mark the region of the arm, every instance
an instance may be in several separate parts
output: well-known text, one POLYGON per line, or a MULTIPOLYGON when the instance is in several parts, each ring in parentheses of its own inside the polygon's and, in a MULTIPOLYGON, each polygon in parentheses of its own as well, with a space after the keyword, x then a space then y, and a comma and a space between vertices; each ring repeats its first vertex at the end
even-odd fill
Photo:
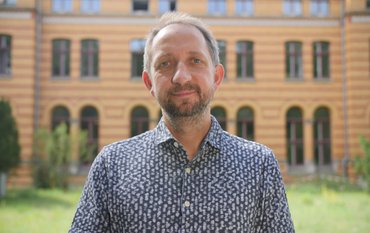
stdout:
POLYGON ((91 167, 79 204, 73 220, 71 228, 69 233, 90 232, 109 232, 110 218, 108 208, 108 197, 107 190, 108 186, 107 171, 105 161, 103 156, 104 150, 98 155, 91 167))
POLYGON ((288 233, 295 233, 293 222, 290 213, 284 185, 278 164, 272 152, 266 159, 264 169, 262 174, 263 178, 262 189, 262 194, 261 207, 260 211, 261 215, 257 224, 257 232, 261 232, 288 233))

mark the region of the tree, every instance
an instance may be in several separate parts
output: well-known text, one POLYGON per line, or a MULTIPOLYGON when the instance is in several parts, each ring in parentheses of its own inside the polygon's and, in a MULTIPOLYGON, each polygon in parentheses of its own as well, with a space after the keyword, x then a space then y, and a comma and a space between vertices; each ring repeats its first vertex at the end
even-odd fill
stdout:
POLYGON ((360 138, 360 144, 362 149, 364 153, 364 156, 357 156, 355 159, 355 168, 357 175, 363 179, 364 180, 368 190, 370 193, 370 141, 366 140, 366 138, 362 136, 360 138))
POLYGON ((19 165, 20 161, 20 152, 21 150, 18 139, 18 132, 15 119, 12 115, 11 107, 8 101, 1 99, 0 102, 0 179, 3 184, 0 183, 0 197, 5 195, 6 176, 9 171, 19 165))

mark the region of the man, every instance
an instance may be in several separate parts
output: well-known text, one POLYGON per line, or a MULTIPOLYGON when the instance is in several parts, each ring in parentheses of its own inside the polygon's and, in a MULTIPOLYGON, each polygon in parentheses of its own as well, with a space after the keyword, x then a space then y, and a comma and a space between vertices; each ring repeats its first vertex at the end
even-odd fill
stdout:
POLYGON ((219 61, 217 44, 210 32, 201 21, 188 15, 180 13, 168 13, 162 17, 147 39, 144 58, 144 69, 142 78, 151 95, 155 97, 162 109, 163 117, 155 129, 129 139, 106 146, 95 160, 88 177, 70 232, 236 232, 294 232, 283 184, 277 162, 271 150, 262 145, 233 136, 224 131, 210 113, 210 102, 223 79, 224 70, 219 61))

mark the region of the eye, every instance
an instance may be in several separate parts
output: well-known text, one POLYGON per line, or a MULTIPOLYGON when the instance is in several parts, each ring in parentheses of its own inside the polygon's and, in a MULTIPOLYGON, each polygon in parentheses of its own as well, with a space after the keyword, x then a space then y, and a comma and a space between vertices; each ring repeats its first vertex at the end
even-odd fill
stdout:
POLYGON ((160 62, 157 67, 157 68, 161 69, 162 68, 166 68, 170 66, 170 62, 168 61, 162 61, 164 62, 160 62))
POLYGON ((197 58, 194 58, 193 61, 193 63, 198 64, 202 63, 201 62, 201 60, 197 58))

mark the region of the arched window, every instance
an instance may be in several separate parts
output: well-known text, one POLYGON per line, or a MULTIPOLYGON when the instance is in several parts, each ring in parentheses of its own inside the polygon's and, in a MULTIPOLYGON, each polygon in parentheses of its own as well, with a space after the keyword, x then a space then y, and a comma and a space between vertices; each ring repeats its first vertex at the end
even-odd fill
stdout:
POLYGON ((237 114, 237 136, 250 140, 254 140, 254 115, 252 109, 248 107, 244 107, 240 109, 237 114))
POLYGON ((287 139, 287 156, 289 165, 295 166, 296 165, 303 165, 304 163, 304 152, 303 147, 304 149, 303 140, 303 126, 302 113, 300 109, 296 107, 292 107, 287 113, 286 120, 286 127, 287 133, 286 131, 287 139))
POLYGON ((211 109, 211 113, 217 120, 222 128, 222 129, 226 130, 227 126, 227 122, 226 111, 221 107, 215 107, 211 109))
POLYGON ((330 118, 330 114, 328 108, 322 107, 317 109, 314 115, 314 147, 315 159, 315 163, 320 166, 325 165, 329 165, 331 162, 331 137, 330 118))
POLYGON ((90 148, 87 153, 87 154, 80 158, 80 162, 87 164, 92 163, 94 159, 98 153, 99 148, 98 148, 99 126, 99 118, 98 113, 95 107, 91 106, 86 106, 81 110, 80 121, 80 129, 87 132, 87 143, 89 148, 90 148))
POLYGON ((65 123, 67 126, 67 132, 69 132, 70 124, 70 114, 67 108, 63 106, 57 106, 52 109, 52 113, 51 126, 53 131, 60 123, 65 123))
POLYGON ((131 113, 131 136, 139 135, 140 134, 148 130, 149 130, 149 115, 147 109, 144 107, 139 106, 134 108, 131 113))

